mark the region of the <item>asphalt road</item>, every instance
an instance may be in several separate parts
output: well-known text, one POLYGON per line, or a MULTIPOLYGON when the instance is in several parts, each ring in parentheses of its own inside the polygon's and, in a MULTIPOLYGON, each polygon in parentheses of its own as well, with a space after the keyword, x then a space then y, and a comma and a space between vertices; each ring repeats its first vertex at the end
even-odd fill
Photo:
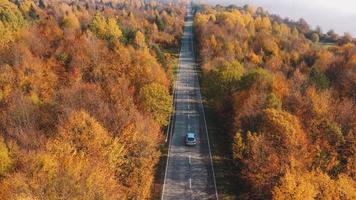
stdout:
POLYGON ((173 128, 171 133, 165 177, 162 194, 162 200, 172 200, 195 199, 203 200, 206 199, 217 199, 216 187, 213 167, 212 166, 210 148, 209 144, 203 107, 201 100, 200 88, 196 69, 195 56, 193 50, 193 38, 192 29, 193 19, 189 5, 185 24, 179 62, 179 67, 176 84, 175 101, 175 113, 173 117, 172 124, 173 128), (185 145, 185 133, 192 132, 197 134, 198 142, 196 146, 190 147, 185 145))

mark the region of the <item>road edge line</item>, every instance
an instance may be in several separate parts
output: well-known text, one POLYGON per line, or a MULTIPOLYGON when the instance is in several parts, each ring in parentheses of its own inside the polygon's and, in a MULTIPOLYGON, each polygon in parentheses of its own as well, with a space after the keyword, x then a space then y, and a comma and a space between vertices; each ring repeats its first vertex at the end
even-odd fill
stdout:
MULTIPOLYGON (((165 171, 164 178, 161 195, 161 200, 163 200, 166 182, 167 171, 168 169, 171 146, 172 139, 173 137, 172 133, 174 126, 175 119, 176 113, 176 99, 177 93, 176 95, 177 87, 177 81, 179 80, 181 64, 182 47, 183 45, 181 44, 180 48, 178 61, 177 76, 175 82, 173 94, 174 98, 173 105, 173 111, 172 120, 169 122, 171 123, 170 125, 168 145, 169 146, 168 149, 166 162, 166 166, 165 171)), ((185 37, 184 36, 184 31, 183 29, 183 33, 182 37, 185 37)), ((182 39, 183 42, 183 38, 182 39)))
MULTIPOLYGON (((204 105, 202 99, 200 83, 200 81, 196 68, 197 65, 195 52, 193 36, 192 38, 191 46, 192 50, 195 64, 194 63, 194 68, 196 72, 197 83, 199 87, 200 104, 203 112, 203 116, 205 128, 205 132, 206 132, 208 146, 209 152, 210 161, 213 175, 213 179, 215 191, 215 195, 217 200, 219 200, 218 192, 217 187, 215 173, 214 167, 211 150, 208 131, 207 126, 207 122, 206 122, 204 105)), ((194 18, 193 20, 192 31, 192 36, 193 34, 194 22, 194 18)), ((192 16, 193 18, 193 13, 192 16)))

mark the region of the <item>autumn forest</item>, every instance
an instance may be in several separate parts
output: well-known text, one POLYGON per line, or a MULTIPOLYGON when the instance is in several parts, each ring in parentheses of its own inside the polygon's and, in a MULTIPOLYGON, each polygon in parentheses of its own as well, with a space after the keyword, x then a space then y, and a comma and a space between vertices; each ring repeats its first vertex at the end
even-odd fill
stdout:
POLYGON ((356 44, 350 35, 336 36, 334 32, 324 34, 320 30, 312 30, 304 20, 293 22, 270 14, 261 8, 247 5, 243 7, 206 6, 199 8, 195 18, 195 30, 203 77, 203 85, 208 103, 219 116, 219 122, 223 127, 220 133, 228 135, 233 164, 243 184, 234 190, 240 190, 237 199, 348 199, 356 199, 356 134, 356 44), (320 42, 322 37, 333 40, 333 45, 320 42))
POLYGON ((16 1, 0 0, 0 175, 0 199, 144 199, 150 196, 155 166, 160 156, 159 147, 163 140, 162 129, 168 122, 168 118, 172 110, 171 85, 173 78, 173 70, 176 66, 176 53, 182 32, 185 13, 183 5, 154 2, 145 4, 141 1, 111 1, 98 3, 87 1, 16 1))
MULTIPOLYGON (((154 199, 157 166, 164 160, 162 149, 165 145, 166 129, 174 112, 173 95, 186 10, 186 0, 149 1, 137 0, 63 0, 59 1, 43 0, 0 0, 0 199, 8 200, 83 199, 116 199, 154 199)), ((339 37, 333 30, 325 33, 319 28, 314 31, 305 20, 295 21, 283 19, 264 10, 248 5, 242 7, 232 6, 227 7, 202 5, 194 6, 194 36, 198 63, 201 70, 200 78, 205 107, 210 107, 218 122, 218 134, 224 135, 228 149, 227 158, 231 160, 229 164, 241 184, 233 191, 236 199, 307 199, 333 199, 356 200, 356 42, 349 33, 339 37)), ((223 185, 217 182, 218 193, 224 199, 223 185)), ((213 150, 213 161, 217 161, 213 150)))

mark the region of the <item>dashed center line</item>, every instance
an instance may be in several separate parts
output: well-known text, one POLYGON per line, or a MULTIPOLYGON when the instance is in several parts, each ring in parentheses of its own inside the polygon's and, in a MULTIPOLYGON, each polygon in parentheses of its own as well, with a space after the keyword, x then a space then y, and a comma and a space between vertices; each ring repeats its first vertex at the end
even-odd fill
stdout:
POLYGON ((191 189, 192 185, 192 181, 190 177, 189 179, 189 189, 191 189))

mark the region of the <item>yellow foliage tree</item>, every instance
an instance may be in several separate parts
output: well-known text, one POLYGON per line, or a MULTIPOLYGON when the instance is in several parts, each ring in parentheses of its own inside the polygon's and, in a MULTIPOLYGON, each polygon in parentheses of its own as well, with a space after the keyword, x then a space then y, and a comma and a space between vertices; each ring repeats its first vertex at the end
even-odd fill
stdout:
POLYGON ((7 45, 7 43, 15 40, 17 34, 21 28, 25 25, 25 21, 21 13, 16 5, 10 1, 6 0, 0 0, 0 36, 1 34, 0 41, 0 47, 7 45))
POLYGON ((107 131, 94 119, 84 111, 78 111, 80 112, 75 112, 70 115, 66 123, 62 124, 65 125, 59 129, 59 142, 66 142, 70 144, 73 149, 73 153, 83 153, 90 154, 99 153, 104 150, 104 149, 110 142, 110 137, 107 131))
POLYGON ((113 192, 122 190, 116 177, 116 173, 123 151, 120 144, 115 141, 105 129, 93 118, 84 111, 70 113, 68 120, 64 121, 59 129, 59 135, 47 144, 47 152, 34 157, 30 165, 33 170, 35 180, 39 181, 34 188, 37 194, 41 194, 48 198, 52 198, 56 199, 66 197, 72 199, 76 199, 80 198, 89 199, 101 198, 106 199, 114 199, 124 197, 118 192, 113 192))
POLYGON ((304 172, 288 171, 280 181, 278 186, 274 187, 273 192, 273 200, 292 200, 303 199, 309 200, 317 199, 330 200, 339 199, 350 200, 356 198, 356 183, 351 178, 347 176, 342 174, 335 180, 332 179, 327 175, 321 172, 311 171, 313 172, 304 172))
POLYGON ((221 12, 216 15, 216 18, 217 22, 221 23, 229 27, 232 27, 238 25, 243 26, 247 25, 246 24, 245 20, 240 12, 241 11, 235 10, 231 11, 227 11, 221 12))
POLYGON ((234 137, 234 138, 232 146, 233 158, 236 160, 242 160, 244 155, 244 152, 246 148, 245 144, 243 140, 242 135, 240 132, 237 132, 234 137))
POLYGON ((10 156, 9 151, 9 150, 4 142, 4 141, 0 134, 0 179, 3 175, 4 177, 6 174, 12 166, 13 162, 10 156))
POLYGON ((145 40, 145 36, 141 31, 137 31, 135 35, 134 43, 136 47, 141 48, 147 47, 146 46, 145 40))
POLYGON ((140 91, 141 101, 143 106, 145 110, 151 113, 152 113, 153 117, 154 120, 161 125, 167 125, 168 121, 168 119, 172 111, 172 100, 166 88, 163 87, 163 86, 156 83, 152 83, 143 87, 140 91))
POLYGON ((106 28, 106 32, 105 37, 110 40, 118 39, 122 37, 122 32, 119 27, 116 20, 113 18, 108 18, 106 24, 107 22, 106 28))
POLYGON ((65 28, 73 29, 75 30, 80 28, 80 23, 77 17, 71 12, 69 14, 63 17, 62 23, 65 28))
POLYGON ((302 153, 300 148, 305 148, 306 140, 306 136, 301 127, 299 120, 294 116, 287 112, 279 110, 271 109, 266 109, 264 112, 263 122, 263 126, 262 130, 272 143, 276 145, 275 148, 289 149, 288 152, 293 153, 302 153))
POLYGON ((356 199, 356 181, 347 175, 342 174, 338 176, 336 183, 336 188, 338 195, 339 199, 351 200, 356 199))
POLYGON ((256 30, 261 31, 271 31, 272 29, 272 24, 269 18, 270 17, 262 17, 258 16, 255 20, 255 25, 254 23, 256 30))
POLYGON ((294 172, 287 172, 281 180, 281 181, 280 185, 274 188, 273 193, 273 200, 296 200, 300 199, 307 200, 314 200, 317 195, 317 191, 313 184, 311 183, 310 179, 311 179, 310 175, 306 173, 302 174, 298 174, 294 172))
POLYGON ((112 41, 113 40, 121 38, 122 34, 122 32, 119 27, 115 19, 113 18, 106 18, 99 13, 97 13, 94 18, 91 24, 90 25, 90 29, 100 38, 112 41))
POLYGON ((4 64, 6 65, 0 65, 0 102, 5 101, 6 101, 7 97, 11 94, 13 88, 16 83, 15 82, 16 78, 15 77, 15 73, 13 69, 10 65, 4 64))

